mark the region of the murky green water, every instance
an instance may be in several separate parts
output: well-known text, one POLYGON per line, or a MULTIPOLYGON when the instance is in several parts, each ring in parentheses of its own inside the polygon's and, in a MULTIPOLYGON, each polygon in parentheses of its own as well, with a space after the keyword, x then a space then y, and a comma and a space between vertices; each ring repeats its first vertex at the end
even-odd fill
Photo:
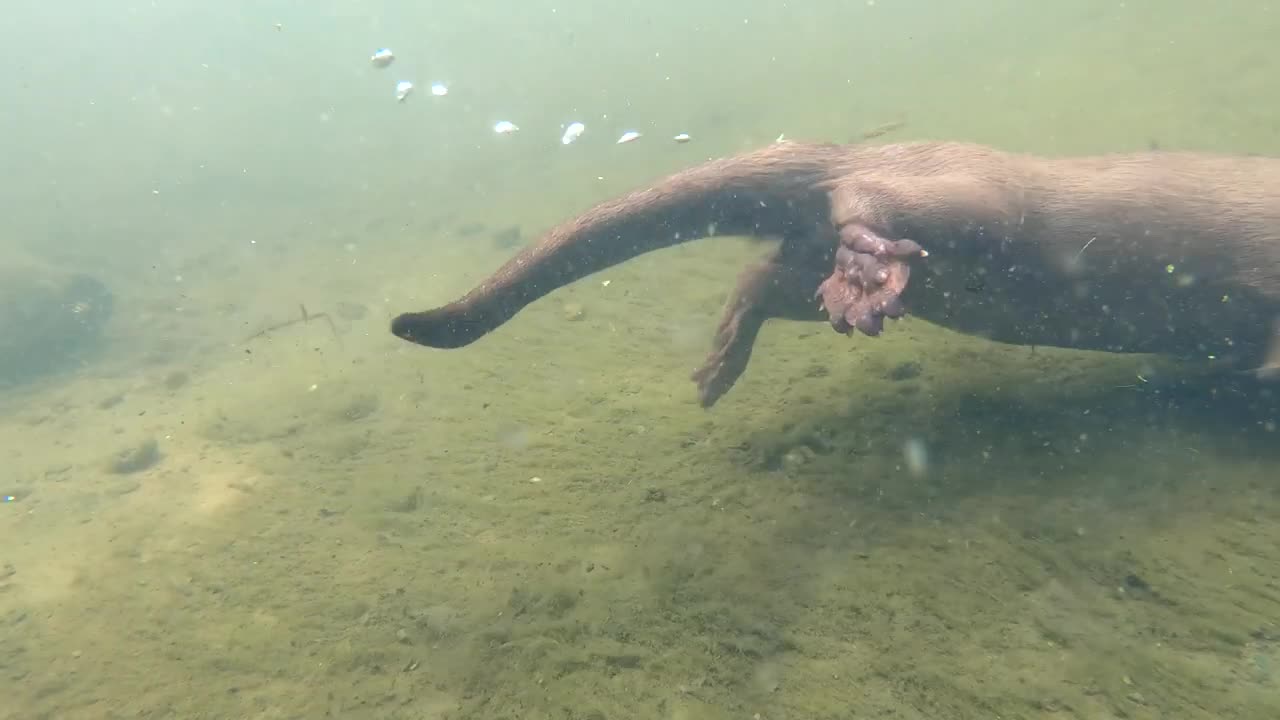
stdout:
POLYGON ((736 269, 763 251, 745 240, 718 238, 649 255, 555 293, 466 351, 438 352, 403 344, 385 330, 392 314, 450 301, 552 223, 670 171, 786 136, 841 141, 893 119, 907 124, 888 139, 963 139, 1045 154, 1160 148, 1280 153, 1273 88, 1280 9, 1259 2, 900 2, 649 5, 573 1, 428 8, 400 2, 18 5, 1 28, 5 221, 0 264, 59 292, 74 272, 98 277, 113 293, 110 319, 80 348, 25 340, 72 362, 0 390, 0 662, 2 718, 994 718, 1275 718, 1280 711, 1279 401, 1264 387, 1195 381, 1188 371, 1152 359, 999 346, 907 318, 878 340, 838 337, 821 323, 766 325, 747 375, 711 412, 698 408, 687 374, 702 358, 736 269), (928 468, 910 473, 901 439, 920 439, 928 468), (560 145, 561 125, 578 119, 589 129, 575 145, 560 145), (367 60, 382 45, 395 49, 396 63, 378 71, 367 60), (417 87, 404 104, 394 101, 396 81, 417 87), (615 137, 633 127, 646 137, 618 147, 615 137), (491 132, 499 119, 521 126, 511 137, 491 132))

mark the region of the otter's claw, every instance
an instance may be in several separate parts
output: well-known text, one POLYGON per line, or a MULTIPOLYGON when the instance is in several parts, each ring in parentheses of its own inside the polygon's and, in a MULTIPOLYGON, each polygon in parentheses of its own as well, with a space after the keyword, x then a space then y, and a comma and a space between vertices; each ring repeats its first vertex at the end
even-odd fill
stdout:
POLYGON ((828 312, 832 326, 839 332, 847 334, 856 329, 866 335, 875 336, 882 332, 884 317, 898 318, 906 313, 900 295, 907 285, 910 269, 906 262, 910 257, 927 257, 927 252, 917 243, 909 239, 889 240, 861 225, 847 225, 840 229, 841 244, 836 253, 834 273, 819 286, 816 294, 828 312))

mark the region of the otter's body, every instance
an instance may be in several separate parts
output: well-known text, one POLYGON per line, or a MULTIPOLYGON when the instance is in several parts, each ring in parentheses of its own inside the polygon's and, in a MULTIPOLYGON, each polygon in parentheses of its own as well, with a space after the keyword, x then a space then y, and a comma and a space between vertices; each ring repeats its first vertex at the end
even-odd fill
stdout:
POLYGON ((704 406, 713 404, 744 371, 756 333, 768 317, 828 320, 839 330, 879 334, 883 319, 906 311, 939 325, 1002 342, 1209 359, 1232 369, 1257 369, 1275 360, 1280 302, 1280 159, 1189 153, 1154 152, 1079 158, 1049 158, 1008 153, 971 143, 926 143, 837 145, 786 143, 692 168, 637 192, 609 201, 551 230, 462 299, 439 309, 397 316, 392 329, 401 338, 436 347, 464 346, 509 320, 524 305, 569 282, 651 250, 713 234, 780 237, 780 245, 768 259, 743 273, 717 333, 712 354, 695 374, 704 406), (827 314, 821 313, 813 296, 820 290, 827 314))
POLYGON ((834 194, 833 222, 868 221, 890 235, 912 238, 930 251, 902 295, 911 313, 941 326, 1007 343, 1210 358, 1242 367, 1261 365, 1275 340, 1274 321, 1280 314, 1280 159, 1158 152, 1086 158, 1047 159, 961 144, 919 144, 873 148, 893 159, 846 169, 834 194), (875 208, 865 208, 866 197, 873 197, 875 208))

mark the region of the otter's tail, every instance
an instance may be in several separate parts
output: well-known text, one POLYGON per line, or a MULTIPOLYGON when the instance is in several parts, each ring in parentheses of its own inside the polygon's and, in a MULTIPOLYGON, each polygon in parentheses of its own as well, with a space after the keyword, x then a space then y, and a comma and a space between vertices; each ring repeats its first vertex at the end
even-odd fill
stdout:
POLYGON ((756 151, 705 163, 660 180, 651 187, 602 203, 549 231, 457 301, 432 310, 401 314, 393 320, 391 330, 397 337, 426 346, 444 348, 464 347, 506 322, 523 307, 554 290, 586 276, 650 251, 713 235, 778 236, 810 231, 812 226, 828 222, 827 195, 817 188, 842 150, 837 145, 784 142, 756 151))

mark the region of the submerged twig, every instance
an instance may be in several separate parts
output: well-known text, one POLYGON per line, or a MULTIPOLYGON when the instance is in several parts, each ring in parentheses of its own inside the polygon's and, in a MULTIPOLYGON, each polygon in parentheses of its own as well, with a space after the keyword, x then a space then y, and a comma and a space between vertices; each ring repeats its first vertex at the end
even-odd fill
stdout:
POLYGON ((896 130, 900 129, 906 125, 906 119, 901 119, 891 122, 885 123, 862 132, 854 141, 863 141, 877 138, 896 130))
POLYGON ((298 324, 306 324, 313 320, 324 319, 339 346, 342 347, 342 340, 330 315, 326 312, 310 314, 304 304, 299 303, 300 317, 273 324, 255 333, 244 340, 245 343, 279 330, 298 324))

